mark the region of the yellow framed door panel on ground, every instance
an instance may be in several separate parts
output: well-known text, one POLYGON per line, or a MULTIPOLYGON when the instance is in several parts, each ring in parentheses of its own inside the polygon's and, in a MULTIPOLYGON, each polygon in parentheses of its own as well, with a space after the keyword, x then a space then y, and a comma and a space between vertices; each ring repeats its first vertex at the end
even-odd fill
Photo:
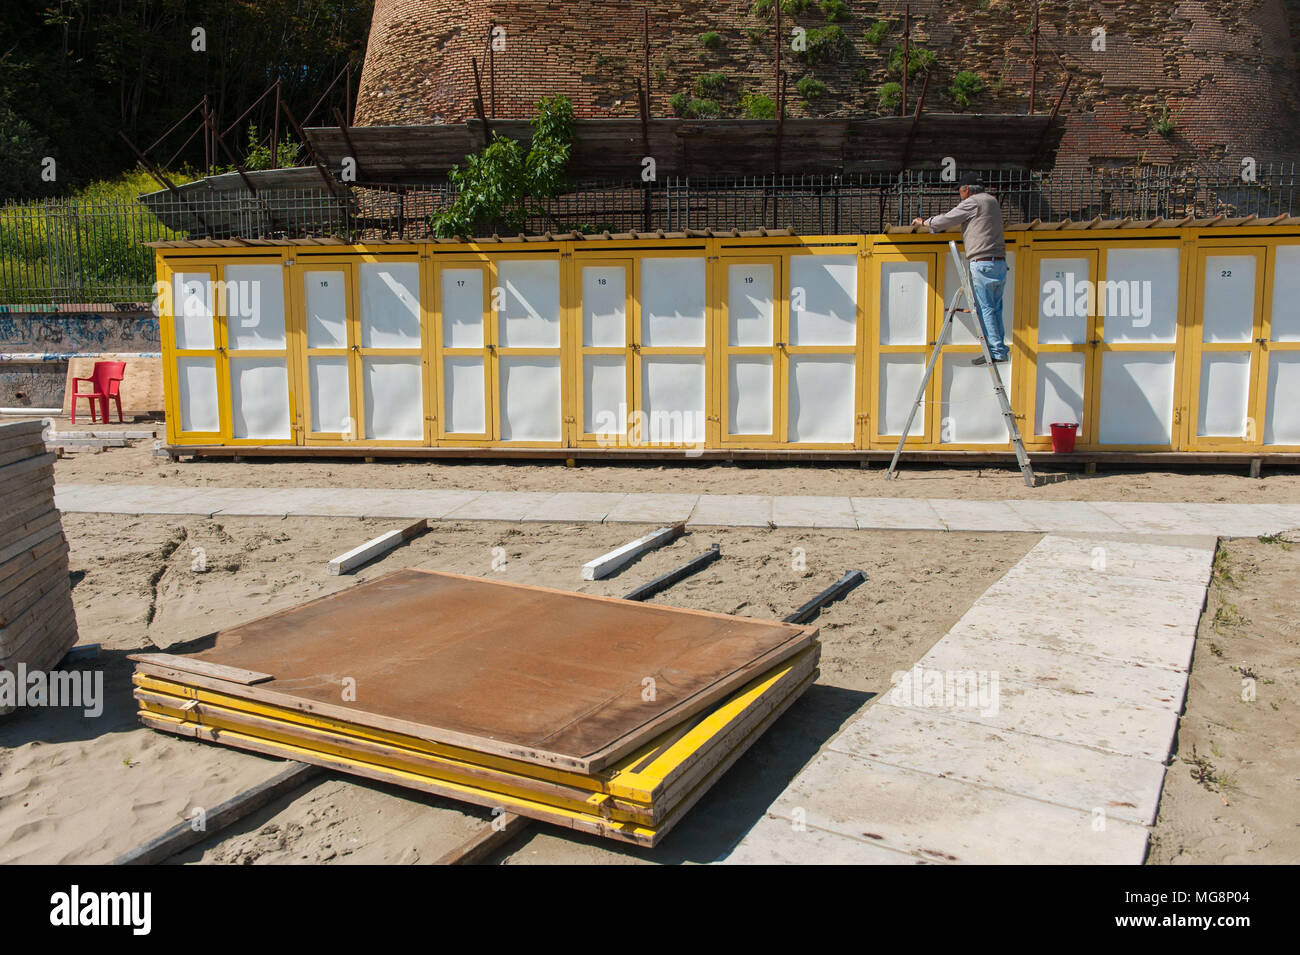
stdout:
POLYGON ((494 398, 496 326, 491 309, 492 275, 488 257, 480 255, 435 255, 432 260, 431 276, 432 314, 431 330, 434 342, 435 389, 435 434, 438 445, 483 445, 496 440, 497 426, 494 398))
POLYGON ((638 345, 635 330, 633 299, 634 281, 634 259, 626 253, 578 252, 573 259, 573 286, 578 294, 567 340, 578 343, 573 372, 575 444, 581 447, 627 447, 629 415, 634 407, 638 345))
POLYGON ((1059 246, 1032 246, 1024 258, 1026 276, 1021 288, 1026 310, 1024 325, 1026 364, 1024 371, 1022 438, 1028 450, 1051 450, 1051 423, 1079 423, 1075 446, 1086 447, 1095 443, 1095 388, 1092 375, 1097 347, 1095 285, 1098 276, 1099 260, 1097 249, 1074 244, 1059 246))
POLYGON ((785 327, 782 256, 733 251, 721 254, 715 285, 718 295, 717 357, 715 364, 720 383, 721 439, 723 445, 745 447, 773 447, 784 440, 783 401, 777 400, 784 390, 785 327))
POLYGON ((350 374, 358 444, 391 446, 419 446, 427 444, 430 413, 425 411, 425 334, 420 261, 414 252, 394 255, 364 254, 356 256, 354 310, 349 317, 350 374))
MULTIPOLYGON (((936 288, 937 252, 894 251, 877 247, 873 254, 870 285, 875 289, 869 297, 867 333, 872 340, 872 376, 876 381, 871 390, 870 432, 872 447, 896 448, 919 389, 943 309, 936 288)), ((932 376, 926 390, 924 404, 914 419, 905 446, 920 449, 936 442, 938 419, 936 401, 938 376, 932 376)))
POLYGON ((1184 433, 1183 362, 1179 348, 1180 320, 1184 305, 1188 256, 1176 239, 1103 243, 1098 250, 1095 301, 1096 318, 1089 357, 1089 439, 1080 443, 1099 450, 1166 451, 1179 446, 1184 433))
POLYGON ((495 338, 490 341, 489 350, 494 352, 495 373, 489 386, 493 389, 497 440, 521 447, 559 447, 565 444, 565 411, 562 352, 562 325, 561 256, 558 250, 531 254, 504 254, 493 256, 490 265, 491 286, 489 308, 494 320, 495 338))
POLYGON ((1289 239, 1273 243, 1268 250, 1265 289, 1264 344, 1259 375, 1261 391, 1256 406, 1263 410, 1258 432, 1264 449, 1271 452, 1300 451, 1300 241, 1289 239))
POLYGON ((1217 245, 1197 248, 1194 293, 1187 344, 1190 350, 1190 416, 1189 447, 1193 450, 1256 450, 1262 445, 1261 429, 1263 384, 1262 367, 1267 355, 1264 322, 1264 298, 1267 249, 1264 245, 1217 245))
POLYGON ((710 293, 709 249, 704 248, 651 250, 636 258, 634 271, 635 337, 638 364, 634 374, 634 404, 628 438, 629 445, 636 447, 700 449, 718 445, 718 402, 716 364, 710 358, 716 314, 710 293))
POLYGON ((782 426, 778 439, 795 449, 852 449, 861 439, 860 430, 866 420, 860 372, 865 363, 862 357, 865 336, 861 333, 860 310, 863 263, 858 246, 792 250, 785 262, 784 323, 782 332, 783 382, 778 397, 782 426))
MULTIPOLYGON (((940 356, 933 378, 937 383, 937 412, 936 445, 946 450, 999 450, 1010 447, 1010 435, 987 368, 972 362, 982 354, 974 329, 979 317, 973 312, 957 314, 949 339, 940 356)), ((1003 290, 1003 313, 1004 342, 1011 351, 1013 360, 998 366, 1007 395, 1017 413, 1021 411, 1014 400, 1027 363, 1028 352, 1015 348, 1016 297, 1019 274, 1016 249, 1009 243, 1006 254, 1007 274, 1003 290)), ((946 245, 937 255, 938 285, 943 291, 936 318, 935 336, 960 285, 960 274, 946 245)), ((1025 417, 1019 419, 1020 429, 1025 430, 1025 417)), ((959 241, 957 250, 964 256, 964 248, 959 241)))
POLYGON ((216 301, 220 264, 210 260, 175 258, 166 262, 162 280, 167 284, 160 321, 162 342, 169 356, 166 374, 170 381, 167 389, 167 430, 171 444, 223 444, 229 431, 228 397, 221 385, 225 331, 221 324, 216 301))
POLYGON ((353 352, 355 329, 350 319, 358 310, 356 260, 352 256, 300 254, 296 255, 288 272, 292 307, 294 349, 298 356, 297 391, 305 445, 316 446, 354 444, 361 434, 357 424, 360 414, 354 387, 353 352))

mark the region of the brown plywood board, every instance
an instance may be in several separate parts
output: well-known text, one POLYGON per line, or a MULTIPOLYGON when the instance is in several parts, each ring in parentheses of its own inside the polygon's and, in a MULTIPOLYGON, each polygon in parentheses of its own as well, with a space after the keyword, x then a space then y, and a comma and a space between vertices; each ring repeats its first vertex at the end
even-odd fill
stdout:
MULTIPOLYGON (((124 361, 125 365, 120 391, 123 416, 151 413, 164 410, 162 358, 109 354, 102 354, 91 357, 76 357, 69 359, 62 411, 64 417, 70 416, 74 377, 89 378, 97 361, 124 361)), ((81 399, 78 403, 78 417, 90 421, 89 402, 81 399)), ((117 405, 109 401, 109 419, 117 422, 117 405)), ((77 385, 82 392, 92 391, 91 383, 81 382, 77 385)), ((98 402, 94 402, 96 416, 100 412, 98 402)))
POLYGON ((257 686, 240 686, 133 657, 141 670, 180 682, 540 764, 597 772, 663 731, 692 716, 813 642, 816 628, 651 605, 432 571, 405 570, 217 634, 215 647, 193 656, 212 663, 273 675, 257 686), (346 679, 355 681, 355 700, 343 700, 346 679), (646 692, 645 678, 654 680, 652 700, 646 692))

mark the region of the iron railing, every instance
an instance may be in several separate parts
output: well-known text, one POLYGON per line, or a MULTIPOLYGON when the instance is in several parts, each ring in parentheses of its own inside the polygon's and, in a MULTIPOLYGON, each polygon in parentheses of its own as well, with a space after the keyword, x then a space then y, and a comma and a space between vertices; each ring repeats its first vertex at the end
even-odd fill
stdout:
MULTIPOLYGON (((377 239, 430 239, 430 216, 454 197, 454 186, 446 182, 407 186, 377 186, 263 191, 154 193, 145 202, 50 200, 0 207, 0 304, 149 301, 152 297, 153 256, 143 242, 162 239, 335 237, 355 242, 377 239)), ((801 234, 869 234, 943 211, 956 201, 956 186, 934 170, 852 176, 818 175, 692 179, 673 177, 650 183, 611 181, 578 183, 565 194, 538 202, 539 213, 528 218, 526 233, 726 230, 791 227, 801 234)), ((1261 165, 1250 182, 1235 168, 1148 168, 1079 173, 1011 171, 985 173, 987 188, 999 198, 1007 225, 1039 220, 1137 219, 1297 214, 1295 162, 1261 165)), ((484 234, 500 231, 487 224, 484 234)))

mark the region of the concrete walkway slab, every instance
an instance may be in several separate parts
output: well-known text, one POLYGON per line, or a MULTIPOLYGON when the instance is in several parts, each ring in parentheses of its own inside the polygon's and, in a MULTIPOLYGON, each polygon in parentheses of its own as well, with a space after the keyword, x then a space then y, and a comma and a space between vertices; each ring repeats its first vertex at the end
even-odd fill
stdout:
POLYGON ((602 523, 610 511, 626 498, 627 494, 595 492, 559 492, 546 499, 524 515, 523 522, 572 523, 602 523))
POLYGON ((872 706, 829 745, 830 749, 887 764, 1038 799, 1091 813, 1099 808, 1108 816, 1143 825, 1154 823, 1165 769, 1156 761, 1097 751, 1067 743, 1014 733, 1002 733, 978 724, 945 718, 925 710, 872 706))
POLYGON ((450 512, 475 500, 485 492, 435 489, 399 489, 366 496, 361 506, 362 516, 367 518, 400 517, 442 519, 450 512))
POLYGON ((1051 568, 1070 569, 1134 579, 1185 581, 1204 578, 1209 573, 1213 558, 1213 540, 1203 540, 1197 545, 1172 546, 1134 541, 1099 540, 1055 535, 1043 538, 1034 548, 1038 555, 1036 566, 1043 569, 1051 568))
POLYGON ((1101 832, 1093 828, 1092 813, 893 766, 827 749, 801 772, 770 810, 770 814, 787 821, 787 831, 765 830, 751 843, 747 836, 740 846, 750 854, 766 844, 771 850, 799 858, 807 849, 795 849, 802 834, 789 824, 800 817, 812 828, 873 842, 879 847, 951 864, 1141 864, 1145 855, 1147 832, 1143 827, 1112 819, 1101 832))
POLYGON ((922 694, 902 689, 883 693, 877 705, 924 709, 934 714, 981 724, 998 730, 1011 731, 1068 742, 1116 753, 1164 762, 1170 753, 1177 730, 1178 713, 1157 705, 1140 705, 1105 696, 1084 696, 1008 681, 999 681, 995 706, 990 707, 977 700, 965 705, 934 705, 922 694))
POLYGON ((852 497, 850 500, 859 529, 942 530, 948 529, 932 505, 927 500, 852 497))
POLYGON ((1096 696, 1161 707, 1177 712, 1181 712, 1187 676, 1179 670, 1019 644, 1011 641, 989 640, 985 634, 951 633, 916 664, 923 670, 955 672, 997 673, 999 681, 1012 681, 1080 696, 1096 696))
POLYGON ((1003 641, 1154 666, 1161 666, 1186 672, 1190 667, 1195 641, 1195 627, 1165 627, 1153 628, 1124 623, 1121 614, 1114 614, 1104 621, 1044 619, 1042 612, 990 605, 976 605, 964 615, 950 633, 970 634, 973 638, 1003 641))
POLYGON ((772 519, 777 527, 827 528, 845 528, 856 529, 857 521, 849 497, 791 496, 778 496, 773 499, 772 519))
POLYGON ((544 502, 553 496, 553 492, 498 491, 480 493, 470 500, 443 513, 442 520, 475 520, 519 522, 544 502))
POLYGON ((1005 503, 1011 510, 1036 530, 1051 533, 1105 533, 1124 532, 1121 525, 1087 502, 1068 501, 1012 500, 1005 503))
POLYGON ((771 496, 753 495, 702 495, 688 520, 691 524, 709 526, 770 526, 773 514, 773 500, 771 496))
POLYGON ((1010 507, 1008 503, 999 501, 968 501, 941 499, 933 499, 929 502, 949 531, 1010 531, 1033 532, 1036 528, 1010 507))
POLYGON ((741 845, 723 861, 729 865, 915 865, 940 864, 938 860, 921 858, 883 847, 872 841, 809 827, 797 828, 790 820, 766 814, 750 831, 741 845))
POLYGON ((697 505, 700 495, 691 494, 654 493, 650 494, 630 493, 606 514, 605 522, 671 524, 688 520, 697 505))

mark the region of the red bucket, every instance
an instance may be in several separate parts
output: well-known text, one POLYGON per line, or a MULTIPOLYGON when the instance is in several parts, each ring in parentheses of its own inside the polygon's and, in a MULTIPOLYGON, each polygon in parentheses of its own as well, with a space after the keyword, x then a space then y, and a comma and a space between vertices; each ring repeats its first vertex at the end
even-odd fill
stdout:
POLYGON ((1073 453, 1079 423, 1053 423, 1050 425, 1053 449, 1054 453, 1073 453))

